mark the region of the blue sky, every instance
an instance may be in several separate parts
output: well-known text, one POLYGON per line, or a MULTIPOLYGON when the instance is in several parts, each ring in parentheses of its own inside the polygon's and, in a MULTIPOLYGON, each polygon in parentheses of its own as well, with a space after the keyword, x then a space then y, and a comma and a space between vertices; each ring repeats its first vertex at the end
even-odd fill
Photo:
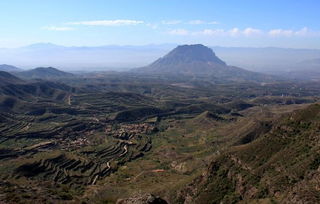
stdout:
POLYGON ((16 47, 41 42, 48 42, 61 45, 72 46, 129 45, 140 45, 169 43, 182 44, 201 43, 212 46, 268 47, 266 46, 304 48, 315 48, 320 49, 320 11, 320 0, 0 0, 0 47, 16 47))

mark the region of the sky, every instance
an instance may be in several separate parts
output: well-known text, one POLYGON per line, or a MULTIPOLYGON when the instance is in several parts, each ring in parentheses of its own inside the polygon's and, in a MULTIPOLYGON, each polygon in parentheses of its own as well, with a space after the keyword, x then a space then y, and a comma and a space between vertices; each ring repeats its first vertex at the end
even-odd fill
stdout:
POLYGON ((164 44, 168 43, 177 44, 191 44, 200 43, 212 46, 245 47, 275 47, 320 49, 320 11, 320 0, 0 0, 0 47, 18 47, 43 42, 69 46, 133 45, 164 44))

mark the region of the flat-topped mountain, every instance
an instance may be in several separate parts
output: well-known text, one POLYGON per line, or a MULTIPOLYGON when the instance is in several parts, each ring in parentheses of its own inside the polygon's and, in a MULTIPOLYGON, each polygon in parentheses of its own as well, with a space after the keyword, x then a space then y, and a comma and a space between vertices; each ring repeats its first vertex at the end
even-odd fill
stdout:
POLYGON ((247 80, 256 81, 260 81, 271 80, 271 77, 263 74, 253 72, 240 68, 232 66, 228 66, 223 60, 219 59, 211 49, 205 46, 200 44, 194 45, 182 45, 177 47, 163 57, 157 60, 148 66, 140 68, 134 70, 141 73, 154 74, 177 75, 181 76, 182 75, 205 78, 212 79, 226 80, 231 81, 243 81, 247 80))
POLYGON ((60 78, 64 78, 73 77, 74 75, 70 73, 62 71, 52 67, 41 67, 37 68, 21 72, 15 74, 22 78, 26 78, 33 79, 37 78, 41 79, 60 78))
POLYGON ((197 45, 182 45, 177 47, 170 52, 165 56, 152 63, 151 66, 155 66, 159 65, 161 66, 166 65, 170 66, 171 65, 175 65, 181 63, 203 62, 212 63, 212 64, 221 65, 225 66, 227 64, 220 59, 219 59, 211 49, 205 46, 200 44, 195 44, 197 45))
POLYGON ((21 69, 11 65, 3 64, 1 65, 0 66, 0 71, 11 72, 16 72, 23 71, 21 69))

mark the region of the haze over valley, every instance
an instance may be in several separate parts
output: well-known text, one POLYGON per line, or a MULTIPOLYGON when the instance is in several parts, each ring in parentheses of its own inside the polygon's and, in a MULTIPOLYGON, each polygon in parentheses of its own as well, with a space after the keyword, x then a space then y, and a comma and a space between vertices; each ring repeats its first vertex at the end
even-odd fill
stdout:
MULTIPOLYGON (((6 49, 4 48, 0 49, 0 61, 6 64, 11 64, 26 69, 37 67, 46 67, 51 66, 70 71, 124 71, 136 67, 148 65, 158 58, 162 56, 177 46, 179 44, 165 44, 137 46, 124 46, 110 45, 94 47, 61 46, 48 43, 39 43, 23 47, 6 49)), ((259 48, 241 47, 230 47, 212 46, 206 45, 214 50, 217 55, 226 60, 231 65, 245 68, 252 71, 281 74, 281 72, 296 71, 303 71, 307 67, 312 68, 319 67, 319 63, 314 63, 310 66, 309 62, 313 60, 319 59, 320 51, 317 49, 300 49, 268 47, 259 48)))

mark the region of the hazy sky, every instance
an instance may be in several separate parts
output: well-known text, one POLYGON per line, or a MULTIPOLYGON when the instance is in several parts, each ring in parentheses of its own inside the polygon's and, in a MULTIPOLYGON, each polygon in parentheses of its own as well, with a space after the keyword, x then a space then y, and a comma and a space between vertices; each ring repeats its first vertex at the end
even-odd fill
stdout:
POLYGON ((137 45, 171 43, 181 44, 186 43, 203 43, 209 45, 258 47, 267 46, 303 48, 320 48, 320 0, 315 0, 0 0, 0 47, 16 47, 41 42, 49 42, 62 45, 89 46, 108 45, 112 44, 121 45, 137 45))

